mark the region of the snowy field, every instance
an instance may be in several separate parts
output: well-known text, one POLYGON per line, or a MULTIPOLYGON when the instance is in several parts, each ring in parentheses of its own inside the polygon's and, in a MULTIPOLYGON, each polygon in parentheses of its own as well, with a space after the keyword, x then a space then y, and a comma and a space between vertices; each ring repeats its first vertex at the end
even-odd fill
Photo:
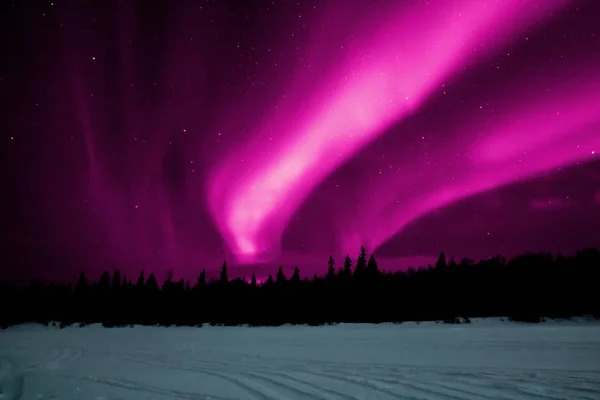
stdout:
POLYGON ((456 400, 523 399, 600 399, 600 324, 593 322, 552 322, 536 325, 510 323, 497 320, 481 320, 469 325, 446 325, 433 323, 390 325, 340 325, 329 327, 289 327, 267 328, 221 327, 189 328, 151 328, 145 327, 106 329, 97 326, 62 329, 30 325, 16 327, 0 332, 0 399, 202 399, 240 399, 247 400, 296 399, 452 399, 456 400))

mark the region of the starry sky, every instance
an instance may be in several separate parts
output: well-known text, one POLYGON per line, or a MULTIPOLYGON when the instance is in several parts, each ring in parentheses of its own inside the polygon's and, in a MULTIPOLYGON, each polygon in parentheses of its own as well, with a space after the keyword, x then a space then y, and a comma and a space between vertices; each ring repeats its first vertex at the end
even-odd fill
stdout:
POLYGON ((14 280, 35 277, 71 279, 82 269, 91 275, 116 268, 134 277, 140 269, 190 278, 203 268, 215 272, 226 258, 233 275, 268 274, 279 264, 290 269, 298 263, 305 274, 325 271, 328 254, 356 256, 361 245, 376 253, 381 267, 390 271, 432 262, 441 250, 456 258, 484 258, 500 253, 509 257, 528 251, 571 252, 600 244, 600 65, 600 2, 593 0, 275 0, 138 1, 134 0, 1 1, 0 5, 0 101, 0 153, 2 277, 14 280))

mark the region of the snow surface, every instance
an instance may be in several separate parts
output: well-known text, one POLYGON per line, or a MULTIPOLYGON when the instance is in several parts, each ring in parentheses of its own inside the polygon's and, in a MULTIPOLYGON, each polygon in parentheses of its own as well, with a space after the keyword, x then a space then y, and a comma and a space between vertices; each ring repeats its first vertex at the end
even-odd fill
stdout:
POLYGON ((600 323, 579 321, 542 323, 538 325, 520 324, 487 319, 459 325, 405 323, 400 325, 340 325, 324 327, 292 327, 260 328, 226 327, 182 328, 141 327, 106 329, 99 326, 59 328, 34 325, 22 325, 0 332, 0 399, 229 399, 260 400, 283 399, 370 399, 452 399, 456 400, 523 399, 600 399, 600 323))

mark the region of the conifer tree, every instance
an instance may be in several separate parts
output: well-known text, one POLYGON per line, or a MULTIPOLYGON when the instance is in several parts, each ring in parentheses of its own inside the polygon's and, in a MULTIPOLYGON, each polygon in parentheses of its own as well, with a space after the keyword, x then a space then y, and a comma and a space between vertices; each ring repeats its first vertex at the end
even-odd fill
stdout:
POLYGON ((284 284, 286 281, 287 280, 283 271, 282 266, 279 266, 276 277, 276 283, 279 284, 284 284))
POLYGON ((108 291, 110 287, 110 274, 107 272, 109 271, 104 271, 100 278, 99 283, 98 285, 100 289, 104 291, 108 291))
POLYGON ((143 272, 143 269, 140 273, 140 274, 136 283, 136 287, 138 288, 142 288, 145 284, 144 270, 143 272))
POLYGON ((328 262, 328 268, 326 278, 327 280, 331 281, 335 279, 335 261, 332 255, 330 255, 328 262))
POLYGON ((354 275, 357 277, 361 277, 363 276, 367 266, 367 257, 366 250, 364 246, 361 246, 361 248, 357 261, 354 275))
POLYGON ((203 269, 197 279, 197 281, 193 289, 195 291, 197 291, 205 287, 206 283, 206 274, 205 269, 203 269))
POLYGON ((346 255, 344 262, 343 271, 344 277, 347 279, 351 277, 352 276, 352 272, 351 267, 352 269, 352 261, 349 255, 346 255))
POLYGON ((300 281, 300 271, 298 266, 295 267, 291 280, 292 282, 296 282, 296 283, 300 281))
POLYGON ((380 272, 378 268, 377 262, 376 262, 374 254, 371 254, 367 266, 367 270, 370 276, 377 276, 380 272))
POLYGON ((119 290, 121 286, 121 282, 120 271, 117 269, 114 273, 112 278, 111 289, 113 291, 117 291, 119 290))
POLYGON ((271 274, 270 275, 269 273, 268 278, 265 284, 267 286, 271 286, 275 283, 274 282, 273 278, 271 274))
POLYGON ((441 252, 439 257, 435 265, 436 269, 443 269, 447 267, 448 266, 445 253, 443 252, 441 252))
POLYGON ((221 269, 220 278, 220 282, 225 284, 229 282, 228 276, 227 269, 226 261, 224 261, 221 269))
POLYGON ((75 288, 75 292, 82 293, 88 290, 89 289, 89 285, 88 281, 84 272, 81 272, 77 283, 75 288))
MULTIPOLYGON (((172 290, 173 285, 172 278, 172 271, 168 270, 164 281, 162 285, 162 291, 166 294, 170 294, 172 290)), ((149 275, 153 277, 153 274, 149 275)), ((150 277, 147 279, 150 280, 150 277)))
POLYGON ((158 283, 153 273, 151 273, 148 278, 147 282, 145 284, 146 288, 147 288, 149 293, 157 293, 160 291, 158 283))

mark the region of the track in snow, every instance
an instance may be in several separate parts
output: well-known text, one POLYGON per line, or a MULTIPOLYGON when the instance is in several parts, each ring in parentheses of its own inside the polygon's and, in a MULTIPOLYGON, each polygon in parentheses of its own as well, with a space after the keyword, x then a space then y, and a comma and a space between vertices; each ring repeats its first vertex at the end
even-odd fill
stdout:
POLYGON ((0 332, 0 399, 65 399, 124 400, 128 399, 255 400, 338 400, 379 399, 386 400, 415 399, 449 400, 576 399, 600 399, 600 325, 587 323, 521 325, 484 320, 458 327, 432 324, 374 325, 342 325, 331 327, 233 328, 125 328, 108 330, 98 327, 56 329, 37 326, 22 326, 0 332))

